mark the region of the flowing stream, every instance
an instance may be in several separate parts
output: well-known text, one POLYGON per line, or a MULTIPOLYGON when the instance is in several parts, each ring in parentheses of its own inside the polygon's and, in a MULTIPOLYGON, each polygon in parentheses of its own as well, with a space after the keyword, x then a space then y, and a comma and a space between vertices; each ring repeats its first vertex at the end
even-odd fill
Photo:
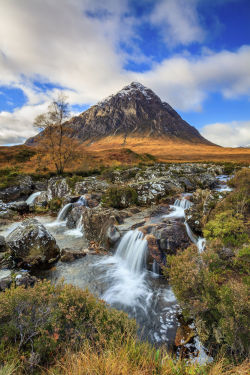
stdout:
MULTIPOLYGON (((139 328, 138 334, 142 339, 146 339, 155 344, 164 344, 171 348, 174 342, 177 328, 179 324, 178 319, 179 305, 173 292, 166 280, 159 277, 159 265, 154 261, 151 272, 147 269, 146 264, 148 250, 147 243, 142 232, 138 230, 131 230, 122 237, 114 254, 107 256, 88 254, 83 258, 70 263, 58 262, 53 269, 41 272, 40 276, 50 279, 55 283, 63 278, 65 283, 69 283, 84 288, 88 288, 92 293, 101 298, 113 307, 127 312, 129 316, 136 319, 139 328)), ((69 248, 73 250, 79 250, 87 247, 87 242, 85 238, 81 216, 78 221, 75 229, 66 230, 67 217, 74 204, 69 202, 60 211, 55 221, 50 215, 38 216, 37 219, 45 225, 55 238, 60 248, 69 248)), ((184 197, 175 201, 174 205, 169 207, 173 210, 164 218, 173 219, 183 218, 189 238, 195 244, 201 253, 205 248, 205 239, 194 234, 185 219, 185 210, 192 206, 192 202, 184 197)), ((12 226, 6 226, 1 233, 6 236, 20 223, 13 223, 12 226)), ((40 191, 31 195, 28 200, 30 205, 40 193, 40 191)), ((88 205, 83 195, 76 203, 80 205, 88 205)), ((201 345, 200 352, 203 357, 202 361, 207 358, 201 345)), ((200 344, 196 337, 196 345, 200 344)), ((223 180, 223 187, 226 187, 223 180)))

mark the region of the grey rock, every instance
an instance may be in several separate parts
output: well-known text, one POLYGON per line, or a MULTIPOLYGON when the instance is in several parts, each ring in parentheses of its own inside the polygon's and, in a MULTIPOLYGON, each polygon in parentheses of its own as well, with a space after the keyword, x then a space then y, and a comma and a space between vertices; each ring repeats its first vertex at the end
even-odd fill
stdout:
POLYGON ((10 249, 12 258, 19 267, 30 269, 39 267, 46 268, 58 259, 60 252, 59 248, 56 243, 55 239, 39 221, 35 219, 28 219, 23 222, 8 235, 6 239, 6 242, 10 249))

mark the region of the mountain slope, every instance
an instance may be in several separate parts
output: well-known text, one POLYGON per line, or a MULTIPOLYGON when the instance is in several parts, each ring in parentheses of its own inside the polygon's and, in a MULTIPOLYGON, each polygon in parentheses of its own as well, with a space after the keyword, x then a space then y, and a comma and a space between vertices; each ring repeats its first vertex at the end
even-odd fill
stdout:
MULTIPOLYGON (((90 108, 81 114, 74 117, 64 124, 73 130, 73 137, 83 142, 89 141, 89 143, 96 141, 109 136, 122 136, 124 145, 126 142, 126 138, 140 136, 140 137, 178 139, 188 142, 211 145, 211 143, 201 136, 197 129, 185 122, 173 108, 168 103, 162 102, 160 98, 151 90, 136 81, 131 83, 116 94, 109 97, 90 108)), ((40 136, 28 139, 26 144, 31 145, 38 141, 40 136)))

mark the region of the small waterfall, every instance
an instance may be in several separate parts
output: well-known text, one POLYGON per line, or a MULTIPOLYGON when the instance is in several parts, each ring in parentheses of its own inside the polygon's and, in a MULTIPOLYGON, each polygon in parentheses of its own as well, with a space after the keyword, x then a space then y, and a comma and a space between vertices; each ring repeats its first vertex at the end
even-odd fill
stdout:
POLYGON ((37 197, 43 192, 38 191, 40 192, 36 192, 30 195, 26 201, 27 204, 29 205, 33 204, 36 198, 37 197))
POLYGON ((143 269, 147 268, 146 267, 147 241, 143 238, 144 236, 142 232, 138 230, 131 230, 124 235, 118 247, 115 255, 121 258, 126 262, 128 268, 132 271, 136 273, 140 273, 143 269))
POLYGON ((186 209, 190 208, 193 204, 193 203, 188 200, 184 198, 180 200, 180 199, 175 200, 174 205, 176 207, 180 207, 185 210, 186 209))
POLYGON ((78 200, 77 203, 83 206, 87 206, 87 200, 85 196, 86 195, 82 195, 78 200))
POLYGON ((68 230, 64 233, 67 235, 69 235, 77 237, 82 237, 83 235, 83 222, 82 224, 83 215, 81 215, 77 223, 77 225, 75 229, 68 230))
POLYGON ((63 219, 66 219, 66 217, 69 211, 72 206, 72 203, 69 203, 67 204, 63 207, 62 208, 59 212, 56 220, 57 222, 61 222, 65 220, 63 219))
POLYGON ((170 218, 180 218, 185 217, 185 210, 193 205, 193 203, 188 200, 184 198, 180 199, 175 200, 174 205, 170 205, 170 208, 174 210, 173 211, 163 217, 170 218))
POLYGON ((152 272, 157 275, 160 275, 160 267, 158 263, 157 263, 155 259, 154 260, 152 266, 152 272))
POLYGON ((185 220, 184 225, 185 223, 187 233, 191 241, 197 246, 199 253, 201 253, 205 250, 206 242, 205 238, 195 236, 187 222, 185 220))
POLYGON ((205 249, 206 243, 206 239, 201 237, 199 237, 196 246, 197 244, 197 246, 199 253, 202 253, 205 249))

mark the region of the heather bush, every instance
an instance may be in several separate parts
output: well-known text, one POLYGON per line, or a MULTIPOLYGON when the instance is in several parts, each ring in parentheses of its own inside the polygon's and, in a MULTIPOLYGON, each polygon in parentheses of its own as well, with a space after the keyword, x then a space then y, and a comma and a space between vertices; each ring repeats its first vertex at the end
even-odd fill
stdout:
POLYGON ((73 351, 79 349, 86 340, 92 345, 104 345, 111 341, 119 339, 135 333, 135 322, 128 319, 125 313, 107 307, 105 303, 97 300, 87 291, 81 290, 72 286, 62 285, 53 286, 48 282, 39 282, 32 288, 26 289, 22 287, 12 288, 0 294, 0 335, 1 339, 0 350, 0 364, 8 360, 18 358, 26 366, 46 365, 53 363, 55 355, 62 355, 69 346, 73 351))

